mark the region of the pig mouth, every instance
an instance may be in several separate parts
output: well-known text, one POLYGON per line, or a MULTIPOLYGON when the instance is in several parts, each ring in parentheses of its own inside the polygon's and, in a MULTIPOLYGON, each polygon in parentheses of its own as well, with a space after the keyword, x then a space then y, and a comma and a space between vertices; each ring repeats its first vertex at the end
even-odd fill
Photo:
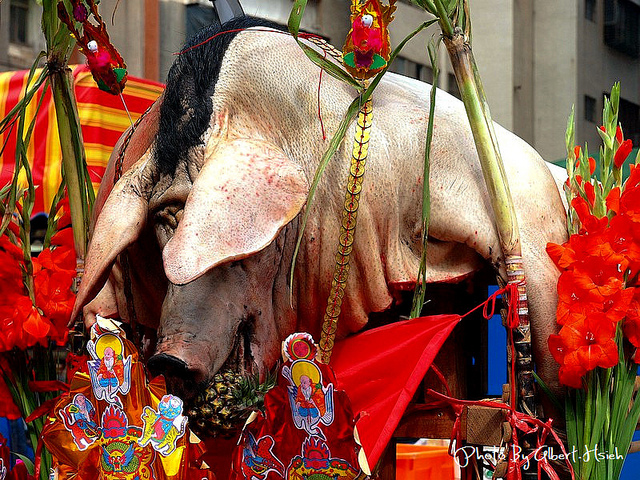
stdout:
POLYGON ((247 318, 241 322, 234 339, 234 344, 225 362, 208 383, 200 384, 196 394, 186 403, 190 427, 200 438, 217 437, 231 437, 238 433, 251 413, 257 411, 263 411, 265 393, 275 385, 275 374, 266 374, 264 381, 260 381, 261 368, 257 365, 251 352, 251 340, 253 331, 251 319, 247 318))

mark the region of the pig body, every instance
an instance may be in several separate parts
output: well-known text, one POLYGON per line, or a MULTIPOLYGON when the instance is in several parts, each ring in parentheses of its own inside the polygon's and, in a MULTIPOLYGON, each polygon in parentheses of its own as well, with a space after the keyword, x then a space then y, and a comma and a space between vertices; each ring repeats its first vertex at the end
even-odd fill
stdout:
MULTIPOLYGON (((250 28, 239 33, 226 33, 180 55, 171 71, 166 92, 132 136, 122 158, 126 172, 113 187, 113 167, 122 148, 117 145, 98 197, 95 226, 76 309, 84 308, 85 320, 91 323, 97 314, 129 318, 134 311, 137 321, 159 331, 151 368, 166 375, 174 390, 188 397, 219 370, 261 373, 273 366, 280 354, 280 342, 292 331, 305 330, 318 338, 332 278, 351 151, 354 124, 325 171, 312 204, 307 206, 307 194, 319 161, 355 93, 353 88, 319 72, 288 34, 243 19, 222 29, 250 28), (293 292, 288 282, 293 252, 305 207, 311 209, 294 273, 293 292), (131 285, 127 288, 117 256, 128 250, 127 271, 131 285), (318 110, 328 137, 324 140, 318 110)), ((350 272, 337 333, 340 338, 363 328, 370 313, 386 310, 402 290, 414 287, 421 253, 422 166, 429 109, 429 84, 388 73, 373 96, 373 123, 350 272)), ((488 260, 505 279, 504 261, 497 237, 494 217, 464 109, 458 99, 438 90, 431 167, 431 216, 427 279, 431 282, 455 282, 477 270, 488 260)), ((546 350, 546 338, 554 331, 557 271, 545 253, 546 242, 562 243, 566 238, 565 211, 554 179, 538 154, 522 140, 496 125, 497 134, 519 222, 538 371, 553 384, 555 368, 546 350)), ((214 30, 202 33, 190 43, 195 46, 214 34, 214 30)))

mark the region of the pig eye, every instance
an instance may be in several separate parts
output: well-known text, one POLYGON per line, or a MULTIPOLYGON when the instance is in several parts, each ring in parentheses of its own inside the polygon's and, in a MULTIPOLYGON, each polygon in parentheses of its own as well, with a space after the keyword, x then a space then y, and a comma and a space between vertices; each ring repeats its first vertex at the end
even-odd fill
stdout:
POLYGON ((184 210, 184 205, 172 204, 164 207, 156 211, 154 215, 154 223, 157 236, 161 247, 162 247, 172 238, 179 223, 182 219, 184 210))

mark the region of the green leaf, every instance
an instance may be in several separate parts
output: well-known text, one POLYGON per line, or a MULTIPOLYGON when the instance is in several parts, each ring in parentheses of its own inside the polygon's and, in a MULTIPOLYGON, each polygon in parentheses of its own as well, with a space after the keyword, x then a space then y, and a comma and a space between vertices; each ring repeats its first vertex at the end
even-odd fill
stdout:
POLYGON ((334 63, 328 60, 318 52, 306 44, 300 41, 298 37, 299 33, 299 29, 306 6, 308 0, 295 0, 288 20, 288 29, 309 59, 332 76, 337 79, 347 83, 355 87, 359 92, 363 89, 362 85, 347 72, 334 63))
POLYGON ((543 380, 539 377, 535 371, 532 371, 534 377, 538 385, 542 390, 550 401, 554 404, 558 411, 564 414, 565 408, 560 402, 558 398, 549 388, 543 380))
POLYGON ((35 469, 34 463, 32 462, 30 458, 26 457, 26 456, 16 452, 10 452, 17 457, 24 463, 26 468, 29 475, 34 475, 35 469))
POLYGON ((297 37, 299 33, 299 29, 304 12, 307 4, 307 0, 295 0, 292 7, 288 21, 288 29, 294 37, 297 37))
POLYGON ((437 47, 433 39, 428 46, 428 52, 433 73, 433 83, 430 93, 430 102, 425 149, 425 154, 423 172, 423 192, 422 199, 423 203, 422 212, 422 251, 418 274, 417 278, 419 282, 414 292, 411 311, 410 318, 416 318, 420 315, 425 302, 426 290, 427 251, 428 243, 428 231, 430 220, 430 186, 429 182, 430 174, 430 157, 435 115, 436 92, 439 74, 437 55, 437 47))

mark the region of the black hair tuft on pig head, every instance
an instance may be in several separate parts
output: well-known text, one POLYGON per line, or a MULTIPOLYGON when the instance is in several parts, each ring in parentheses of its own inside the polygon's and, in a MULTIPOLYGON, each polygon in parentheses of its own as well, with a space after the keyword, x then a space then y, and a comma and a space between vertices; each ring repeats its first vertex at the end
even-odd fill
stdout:
POLYGON ((285 31, 285 26, 258 18, 246 16, 233 19, 221 26, 213 24, 202 29, 188 40, 169 71, 163 102, 160 108, 160 118, 156 146, 156 158, 160 173, 173 175, 176 167, 190 149, 201 143, 202 136, 209 126, 212 110, 212 97, 218 77, 222 60, 231 42, 239 30, 257 26, 263 26, 285 31), (221 32, 226 32, 212 39, 208 39, 221 32))

